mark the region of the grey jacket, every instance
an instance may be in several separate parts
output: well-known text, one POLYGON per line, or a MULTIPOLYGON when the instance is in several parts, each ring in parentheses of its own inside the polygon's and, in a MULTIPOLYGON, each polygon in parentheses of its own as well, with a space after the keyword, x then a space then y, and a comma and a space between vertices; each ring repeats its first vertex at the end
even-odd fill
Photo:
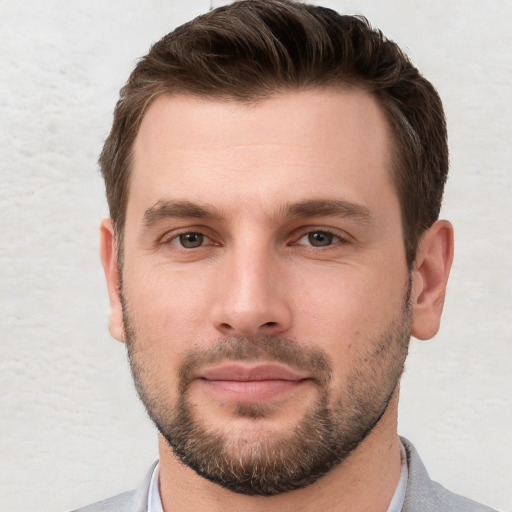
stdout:
MULTIPOLYGON (((408 468, 409 472, 405 500, 402 512, 496 512, 495 510, 453 493, 449 491, 439 484, 431 480, 417 452, 410 442, 401 437, 407 454, 408 468)), ((74 511, 75 512, 147 512, 149 486, 154 467, 153 465, 142 484, 136 489, 74 511)))

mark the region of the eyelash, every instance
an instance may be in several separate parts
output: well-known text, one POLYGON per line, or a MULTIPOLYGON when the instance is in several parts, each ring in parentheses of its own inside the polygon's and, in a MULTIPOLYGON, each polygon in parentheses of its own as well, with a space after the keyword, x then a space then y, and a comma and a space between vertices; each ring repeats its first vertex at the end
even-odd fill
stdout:
POLYGON ((195 235, 207 240, 211 242, 212 245, 220 245, 214 242, 211 238, 205 234, 200 230, 189 230, 174 234, 170 237, 163 237, 161 241, 162 245, 174 245, 178 246, 181 250, 187 250, 197 249, 203 247, 208 244, 201 243, 198 247, 185 247, 180 241, 181 237, 184 237, 188 235, 195 235))
MULTIPOLYGON (((340 235, 328 229, 312 229, 302 233, 294 244, 301 245, 305 245, 312 248, 319 249, 326 249, 340 243, 346 243, 349 241, 340 235), (313 235, 318 235, 320 234, 324 236, 327 235, 327 238, 331 238, 329 245, 313 245, 313 243, 305 244, 299 244, 298 242, 307 237, 311 237, 313 235)), ((308 241, 311 242, 311 240, 308 241)))
MULTIPOLYGON (((310 229, 301 231, 300 236, 294 237, 292 241, 289 245, 302 245, 314 249, 321 249, 326 250, 338 244, 344 244, 349 243, 348 236, 343 236, 328 229, 324 228, 318 229, 310 229), (315 234, 327 235, 327 238, 331 237, 331 241, 326 245, 317 245, 302 243, 298 243, 302 240, 315 234)), ((176 233, 169 237, 165 236, 161 239, 161 244, 166 245, 172 245, 176 246, 181 250, 190 251, 195 249, 199 249, 208 245, 217 246, 221 244, 215 242, 200 229, 196 230, 189 230, 176 233), (202 238, 200 245, 193 247, 185 247, 181 238, 188 235, 195 235, 202 238)))

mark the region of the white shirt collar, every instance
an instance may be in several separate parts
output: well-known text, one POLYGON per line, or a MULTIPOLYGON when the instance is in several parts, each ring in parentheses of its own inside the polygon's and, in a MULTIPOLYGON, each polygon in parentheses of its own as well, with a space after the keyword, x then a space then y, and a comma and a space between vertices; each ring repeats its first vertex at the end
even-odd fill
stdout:
MULTIPOLYGON (((400 441, 401 465, 401 471, 400 478, 393 497, 387 510, 387 512, 401 512, 405 498, 408 476, 408 470, 405 449, 400 441)), ((148 512, 164 512, 162 505, 159 488, 159 464, 157 464, 153 472, 150 484, 148 498, 148 512)))
POLYGON ((402 509, 404 503, 408 478, 408 470, 407 459, 405 449, 402 442, 400 441, 401 469, 400 478, 389 506, 386 512, 400 512, 402 509))
POLYGON ((161 500, 159 486, 159 462, 155 467, 152 476, 149 489, 148 499, 148 503, 147 512, 164 512, 161 500))

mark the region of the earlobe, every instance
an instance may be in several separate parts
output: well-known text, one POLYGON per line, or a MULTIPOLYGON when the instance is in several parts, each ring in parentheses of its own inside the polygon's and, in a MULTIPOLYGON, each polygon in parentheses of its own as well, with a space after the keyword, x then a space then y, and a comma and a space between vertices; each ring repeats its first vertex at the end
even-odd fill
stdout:
POLYGON ((111 310, 109 320, 109 330, 111 335, 116 339, 122 342, 126 341, 125 340, 121 296, 120 280, 113 224, 112 219, 107 218, 102 221, 100 228, 100 254, 106 280, 110 301, 111 310))
POLYGON ((412 274, 413 278, 412 301, 413 320, 412 325, 412 335, 419 339, 430 339, 438 332, 443 308, 448 278, 453 258, 454 245, 453 226, 447 221, 437 221, 426 231, 419 245, 412 274))

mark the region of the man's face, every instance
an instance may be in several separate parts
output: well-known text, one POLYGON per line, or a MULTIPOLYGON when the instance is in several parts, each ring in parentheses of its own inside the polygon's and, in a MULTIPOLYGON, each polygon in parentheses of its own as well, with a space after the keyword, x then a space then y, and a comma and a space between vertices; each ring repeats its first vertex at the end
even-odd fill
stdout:
POLYGON ((181 459, 202 475, 237 492, 249 494, 273 494, 309 484, 345 458, 366 437, 384 413, 402 372, 410 333, 409 280, 405 258, 399 203, 391 178, 389 151, 390 137, 385 118, 375 100, 363 92, 308 91, 279 94, 253 105, 180 96, 158 98, 145 116, 136 140, 125 227, 123 279, 124 326, 131 362, 139 393, 154 421, 181 459))

